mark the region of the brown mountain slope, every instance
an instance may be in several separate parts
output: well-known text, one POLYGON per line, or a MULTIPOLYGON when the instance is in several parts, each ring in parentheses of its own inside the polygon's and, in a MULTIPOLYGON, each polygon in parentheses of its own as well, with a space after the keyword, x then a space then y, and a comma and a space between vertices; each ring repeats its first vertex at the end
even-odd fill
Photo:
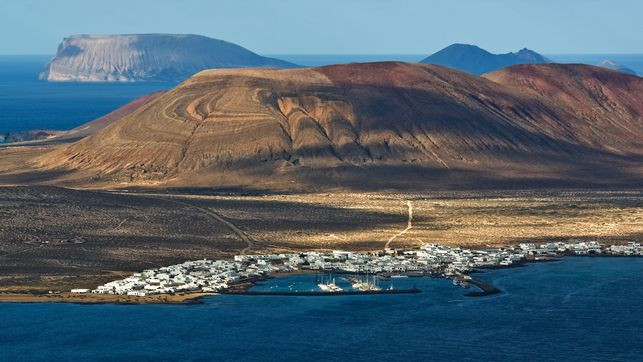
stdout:
POLYGON ((165 92, 160 91, 139 97, 107 114, 68 131, 56 131, 38 130, 23 132, 28 133, 43 132, 43 137, 35 137, 31 140, 18 142, 14 142, 6 144, 0 144, 0 147, 31 146, 40 146, 58 143, 66 143, 76 141, 93 134, 99 131, 111 123, 122 118, 155 99, 165 92))
POLYGON ((561 119, 568 121, 560 124, 569 129, 569 137, 577 142, 601 149, 602 148, 619 153, 620 152, 643 153, 643 102, 641 90, 643 79, 635 76, 623 76, 617 72, 591 66, 551 64, 546 66, 518 65, 484 75, 487 79, 521 90, 526 93, 532 92, 550 107, 567 116, 561 119))
POLYGON ((392 62, 284 70, 234 69, 204 71, 93 135, 39 157, 38 168, 59 171, 61 181, 95 185, 146 185, 275 188, 345 187, 359 189, 452 186, 583 184, 640 183, 643 121, 643 79, 594 67, 577 65, 548 65, 517 66, 479 77, 437 66, 392 62))
POLYGON ((165 92, 163 91, 151 93, 137 98, 130 102, 103 116, 73 129, 65 133, 63 136, 65 140, 72 139, 80 139, 89 135, 91 135, 101 130, 113 122, 128 115, 138 109, 160 96, 165 92))

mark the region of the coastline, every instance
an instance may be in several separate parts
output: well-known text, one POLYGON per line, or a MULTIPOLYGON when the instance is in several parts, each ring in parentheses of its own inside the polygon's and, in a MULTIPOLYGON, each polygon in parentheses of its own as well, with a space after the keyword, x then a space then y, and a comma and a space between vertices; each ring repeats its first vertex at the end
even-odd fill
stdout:
MULTIPOLYGON (((269 295, 265 293, 249 293, 250 288, 260 282, 282 276, 293 275, 334 273, 351 274, 346 272, 329 270, 325 271, 304 269, 304 270, 281 271, 258 277, 241 280, 231 285, 224 292, 191 292, 172 294, 157 294, 145 296, 133 296, 114 294, 55 292, 44 294, 25 293, 0 291, 0 303, 64 303, 87 304, 112 304, 131 305, 154 304, 200 304, 202 298, 217 295, 269 295)), ((484 274, 485 270, 518 268, 527 266, 526 264, 563 261, 567 257, 608 257, 612 258, 625 257, 640 257, 640 256, 605 254, 597 254, 579 255, 573 254, 554 257, 546 257, 542 259, 527 259, 511 265, 503 266, 499 265, 479 268, 466 275, 466 281, 481 290, 465 293, 465 297, 482 297, 502 293, 502 291, 490 283, 472 276, 474 274, 484 274)), ((413 273, 399 273, 409 277, 436 277, 429 274, 418 275, 413 273)), ((369 294, 367 293, 339 293, 338 296, 345 295, 369 294)), ((326 292, 330 297, 336 293, 326 292)), ((314 295, 320 294, 315 292, 309 294, 314 295)))
POLYGON ((490 283, 476 278, 469 275, 469 278, 466 279, 467 282, 476 286, 481 291, 472 291, 465 294, 466 297, 480 297, 503 293, 502 291, 490 283))
MULTIPOLYGON (((62 292, 45 293, 38 294, 0 291, 0 303, 65 303, 88 304, 120 304, 127 305, 150 304, 192 304, 199 303, 202 298, 221 294, 225 293, 210 293, 202 292, 167 294, 159 294, 144 296, 133 296, 114 294, 80 293, 62 292)), ((315 274, 317 271, 305 270, 298 270, 300 271, 278 272, 262 277, 242 280, 232 285, 228 288, 229 294, 242 294, 258 282, 265 280, 272 279, 280 276, 306 274, 315 274)))
POLYGON ((237 292, 233 291, 225 291, 219 293, 225 295, 263 296, 292 296, 299 297, 297 296, 330 297, 352 295, 383 295, 406 294, 414 294, 421 293, 421 290, 415 288, 408 289, 378 290, 369 290, 365 291, 361 290, 345 290, 333 292, 315 291, 241 291, 237 292))
POLYGON ((201 298, 212 295, 216 295, 216 293, 185 293, 170 295, 153 295, 141 297, 111 294, 83 294, 67 292, 59 292, 61 293, 41 294, 0 293, 0 303, 65 303, 88 304, 124 304, 128 305, 147 304, 180 304, 199 303, 201 298))
MULTIPOLYGON (((300 361, 304 349, 319 352, 319 359, 328 358, 328 351, 339 351, 331 357, 342 360, 342 351, 359 340, 358 352, 374 348, 373 340, 380 341, 372 354, 379 357, 394 344, 426 353, 427 338, 416 338, 420 334, 431 337, 432 354, 441 357, 447 347, 456 356, 462 355, 462 340, 472 338, 481 346, 490 341, 501 345, 519 338, 516 343, 530 353, 527 358, 538 360, 543 354, 554 359, 559 356, 550 346, 566 338, 572 343, 583 338, 584 334, 576 328, 560 328, 561 315, 567 320, 583 323, 606 340, 615 341, 614 350, 639 345, 636 332, 640 330, 636 302, 626 302, 640 300, 642 290, 636 288, 637 272, 641 271, 640 259, 635 260, 574 258, 562 263, 535 264, 524 268, 491 271, 477 276, 492 282, 506 293, 473 299, 462 295, 469 291, 451 285, 450 280, 402 278, 399 284, 412 285, 416 279, 422 293, 414 295, 322 298, 312 297, 267 297, 215 296, 204 298, 200 304, 156 305, 85 305, 69 303, 35 304, 1 303, 7 319, 2 321, 6 331, 36 338, 38 342, 26 348, 20 339, 7 339, 7 350, 11 358, 19 359, 30 353, 40 353, 42 344, 66 347, 87 340, 99 341, 105 353, 118 350, 113 348, 133 340, 138 341, 137 350, 150 350, 149 338, 164 338, 153 345, 165 348, 149 358, 185 358, 185 352, 174 347, 186 336, 198 338, 195 349, 210 348, 197 357, 205 360, 224 351, 234 358, 243 355, 248 349, 247 342, 258 343, 250 348, 260 353, 274 350, 274 346, 295 344, 297 350, 287 358, 300 361), (314 350, 325 337, 342 348, 314 350), (561 302, 557 308, 541 308, 544 303, 552 300, 561 302), (536 351, 530 349, 545 335, 549 344, 537 343, 543 349, 536 351), (523 338, 513 336, 512 327, 530 334, 523 338), (377 338, 364 338, 365 328, 375 330, 377 338), (615 316, 625 323, 622 328, 613 329, 615 316), (515 323, 525 323, 535 328, 525 328, 515 323), (294 336, 295 340, 284 341, 285 336, 294 336), (561 303, 565 296, 580 291, 561 303), (602 281, 607 283, 586 289, 602 281), (604 303, 607 298, 616 302, 604 303)), ((293 290, 305 289, 316 277, 308 275, 295 278, 288 277, 266 281, 262 289, 287 289, 293 283, 293 290)), ((134 354, 129 348, 113 357, 122 360, 131 359, 134 354)), ((638 349, 633 347, 618 355, 624 360, 636 355, 638 349)), ((481 358, 479 352, 469 349, 470 359, 481 358)), ((482 356, 493 361, 493 352, 482 356)), ((42 352, 42 359, 47 359, 51 352, 42 352)), ((278 349, 275 360, 284 355, 278 349)), ((96 353, 80 356, 91 359, 96 353)), ((610 348, 605 356, 613 355, 610 348)), ((603 347, 594 344, 600 352, 603 347)))

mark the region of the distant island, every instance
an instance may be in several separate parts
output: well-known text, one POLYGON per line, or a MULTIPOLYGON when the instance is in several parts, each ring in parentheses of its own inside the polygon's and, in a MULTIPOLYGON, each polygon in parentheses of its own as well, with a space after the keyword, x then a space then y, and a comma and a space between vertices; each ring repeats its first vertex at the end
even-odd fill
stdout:
POLYGON ((32 130, 12 132, 0 133, 0 144, 20 142, 36 140, 47 139, 55 136, 63 132, 62 131, 41 129, 32 130))
POLYGON ((395 188, 424 190, 429 179, 433 187, 488 187, 495 185, 640 185, 641 140, 640 136, 643 86, 642 78, 587 65, 542 64, 513 66, 479 77, 439 66, 397 62, 381 62, 283 70, 267 69, 221 69, 202 71, 138 109, 111 117, 106 127, 90 127, 85 138, 46 150, 34 149, 33 162, 20 161, 11 175, 13 182, 22 177, 29 179, 37 172, 69 184, 94 187, 134 186, 258 188, 277 190, 324 190, 343 187, 355 190, 395 188), (27 169, 24 165, 34 165, 37 169, 27 169))
POLYGON ((525 48, 515 53, 499 54, 493 54, 475 45, 463 44, 453 44, 420 61, 420 63, 427 64, 442 65, 474 74, 480 75, 492 71, 518 64, 537 64, 552 63, 552 61, 536 52, 525 48))
POLYGON ((56 54, 40 73, 39 79, 49 81, 108 82, 158 81, 181 81, 204 69, 252 67, 267 68, 285 68, 296 67, 292 63, 272 58, 264 57, 233 43, 198 35, 168 34, 131 34, 127 35, 75 35, 65 38, 59 46, 56 54))
POLYGON ((637 75, 637 73, 633 70, 613 60, 606 60, 596 64, 596 66, 621 72, 633 75, 637 75))

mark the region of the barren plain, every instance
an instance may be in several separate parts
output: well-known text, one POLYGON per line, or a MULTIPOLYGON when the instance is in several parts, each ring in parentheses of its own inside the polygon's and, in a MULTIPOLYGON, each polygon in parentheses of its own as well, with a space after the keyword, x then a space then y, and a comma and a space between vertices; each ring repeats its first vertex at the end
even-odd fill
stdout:
POLYGON ((202 258, 227 258, 237 254, 282 251, 343 249, 362 251, 408 248, 427 243, 485 247, 554 240, 600 240, 610 244, 643 239, 642 148, 643 80, 638 77, 584 65, 520 65, 477 77, 444 67, 396 62, 381 62, 286 70, 244 69, 202 71, 170 91, 140 98, 103 117, 54 139, 0 146, 0 202, 0 291, 33 294, 93 287, 135 271, 202 258))
POLYGON ((236 195, 205 190, 152 190, 88 191, 51 187, 0 187, 0 293, 46 294, 49 290, 66 292, 71 288, 89 288, 143 269, 203 258, 228 258, 237 253, 338 249, 365 251, 381 250, 388 244, 392 248, 408 248, 424 243, 438 243, 480 248, 518 243, 557 240, 599 240, 611 243, 643 240, 643 196, 640 191, 560 190, 450 191, 393 194, 363 193, 272 194, 236 195))

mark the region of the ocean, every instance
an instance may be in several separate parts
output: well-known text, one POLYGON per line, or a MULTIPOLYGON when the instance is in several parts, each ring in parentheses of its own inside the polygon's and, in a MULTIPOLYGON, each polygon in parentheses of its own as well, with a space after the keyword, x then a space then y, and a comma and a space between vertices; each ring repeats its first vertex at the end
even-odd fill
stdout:
POLYGON ((173 88, 176 84, 164 83, 59 83, 40 81, 36 77, 51 56, 0 56, 0 133, 37 129, 68 130, 104 115, 138 97, 160 90, 173 88))
MULTIPOLYGON (((0 361, 61 360, 123 361, 127 360, 306 361, 341 361, 454 360, 487 361, 504 360, 629 361, 642 360, 643 353, 643 289, 639 286, 643 271, 643 259, 572 257, 560 262, 533 264, 528 267, 488 271, 478 276, 504 290, 500 295, 478 298, 464 297, 466 291, 442 279, 414 278, 394 280, 397 288, 415 285, 424 292, 411 295, 316 297, 215 296, 206 298, 198 305, 158 305, 0 304, 0 361)), ((0 56, 0 132, 34 129, 69 129, 96 118, 141 95, 175 86, 167 83, 94 84, 90 83, 47 83, 35 79, 49 56, 0 56)), ((281 58, 304 65, 315 65, 382 60, 419 60, 423 56, 334 56, 290 55, 281 58)), ((272 279, 255 288, 314 288, 314 276, 302 275, 272 279)), ((643 74, 643 56, 611 57, 643 74)), ((565 61, 580 62, 587 58, 566 56, 565 61)))
POLYGON ((565 63, 597 64, 606 60, 612 60, 631 69, 636 72, 639 76, 643 76, 643 54, 550 54, 552 55, 545 55, 554 62, 565 63))
MULTIPOLYGON (((322 297, 214 296, 203 299, 201 304, 183 305, 150 305, 0 304, 0 361, 36 360, 66 360, 119 361, 133 360, 252 361, 451 361, 455 360, 476 361, 518 360, 533 361, 640 361, 643 355, 643 291, 640 285, 643 268, 643 258, 589 257, 567 257, 563 261, 534 264, 521 268, 491 270, 477 275, 501 288, 503 293, 495 296, 472 298, 463 296, 466 291, 444 279, 404 278, 393 281, 399 288, 415 285, 423 292, 418 294, 322 297)), ((306 289, 315 283, 315 275, 295 275, 268 280, 254 288, 263 289, 296 287, 306 289)))
MULTIPOLYGON (((428 54, 379 54, 381 55, 367 54, 337 55, 327 54, 307 54, 303 55, 291 54, 272 54, 271 57, 282 59, 297 64, 305 66, 320 66, 341 63, 382 61, 394 61, 417 62, 425 58, 428 54)), ((613 60, 637 72, 639 75, 643 75, 643 54, 545 54, 545 56, 555 62, 566 63, 597 64, 605 60, 613 60)))
MULTIPOLYGON (((94 83, 51 83, 37 80, 37 76, 51 56, 47 55, 37 56, 5 55, 0 57, 0 133, 39 129, 52 129, 63 130, 70 129, 97 118, 142 95, 157 91, 174 87, 177 83, 112 83, 108 84, 94 83)), ((383 61, 395 60, 417 62, 426 56, 421 54, 384 54, 376 55, 362 54, 344 55, 322 54, 277 54, 272 56, 305 66, 317 66, 340 63, 383 61)), ((643 55, 622 55, 617 54, 597 55, 546 55, 553 60, 568 63, 584 63, 595 64, 603 60, 613 59, 643 75, 643 55)))

